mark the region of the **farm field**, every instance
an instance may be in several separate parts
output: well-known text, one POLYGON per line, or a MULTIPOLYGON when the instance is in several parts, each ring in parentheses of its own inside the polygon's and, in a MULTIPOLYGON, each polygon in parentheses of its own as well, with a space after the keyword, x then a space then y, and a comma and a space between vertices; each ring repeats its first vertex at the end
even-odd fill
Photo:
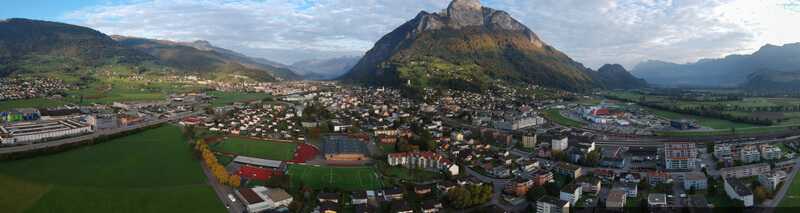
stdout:
POLYGON ((303 183, 308 185, 315 189, 319 189, 331 186, 343 187, 345 190, 376 189, 383 187, 383 183, 373 167, 365 166, 358 166, 336 167, 331 166, 323 167, 306 166, 293 164, 288 167, 285 173, 291 177, 292 183, 298 183, 302 180, 303 183))
POLYGON ((790 129, 787 127, 762 127, 760 128, 738 129, 734 132, 730 130, 712 131, 656 131, 660 134, 666 135, 681 136, 691 136, 712 135, 716 135, 749 134, 760 133, 781 131, 790 129))
POLYGON ((213 95, 219 98, 210 102, 213 107, 223 106, 232 104, 233 102, 254 99, 262 99, 274 97, 273 95, 266 93, 251 93, 235 91, 208 91, 206 95, 213 95))
POLYGON ((683 118, 692 119, 696 120, 700 126, 705 126, 710 127, 714 129, 720 130, 724 130, 732 128, 740 128, 755 127, 759 127, 758 125, 741 123, 734 122, 726 120, 693 115, 684 114, 661 110, 659 110, 643 106, 637 105, 633 105, 629 106, 624 106, 631 108, 641 108, 645 109, 649 111, 654 115, 665 118, 675 120, 683 118))
POLYGON ((782 199, 778 206, 780 208, 785 208, 789 207, 794 208, 800 207, 800 198, 792 198, 786 197, 782 199))
POLYGON ((583 127, 584 126, 588 125, 587 123, 576 121, 565 117, 560 114, 560 112, 565 110, 567 109, 547 109, 546 111, 545 109, 546 117, 556 122, 571 126, 583 127))
POLYGON ((298 145, 293 143, 285 143, 237 138, 232 137, 212 147, 213 150, 239 155, 249 156, 253 157, 271 159, 286 161, 292 160, 298 145))
POLYGON ((122 209, 136 209, 142 212, 190 211, 211 212, 223 212, 225 208, 215 195, 200 167, 193 158, 179 128, 175 126, 165 126, 156 129, 94 145, 52 155, 0 163, 0 192, 0 205, 10 212, 113 212, 122 209))
POLYGON ((14 101, 8 100, 4 101, 0 101, 0 111, 13 110, 11 109, 24 108, 47 107, 55 107, 59 106, 64 105, 64 103, 56 101, 43 98, 31 98, 33 99, 13 100, 14 101))
POLYGON ((798 178, 799 176, 795 176, 795 177, 793 180, 786 193, 788 195, 796 196, 800 196, 800 178, 798 178))

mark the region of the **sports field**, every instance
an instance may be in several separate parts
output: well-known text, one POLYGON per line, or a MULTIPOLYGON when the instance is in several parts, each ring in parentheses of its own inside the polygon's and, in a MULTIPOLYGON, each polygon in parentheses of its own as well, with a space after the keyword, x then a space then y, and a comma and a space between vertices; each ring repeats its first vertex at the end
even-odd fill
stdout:
POLYGON ((121 211, 148 212, 190 211, 211 212, 223 212, 225 209, 210 186, 198 163, 193 158, 180 129, 175 126, 166 126, 103 143, 52 155, 0 163, 0 204, 4 212, 112 212, 121 211))
POLYGON ((270 94, 266 93, 251 93, 235 91, 208 91, 207 94, 212 95, 217 97, 217 99, 210 101, 213 107, 229 105, 236 101, 241 101, 253 99, 262 99, 274 97, 270 94))
POLYGON ((330 166, 324 167, 307 166, 299 165, 290 165, 284 173, 290 176, 293 184, 299 184, 300 181, 316 189, 320 189, 329 186, 333 186, 342 187, 346 190, 374 189, 383 188, 383 184, 373 167, 366 166, 364 167, 353 166, 343 167, 334 167, 330 166))
POLYGON ((293 143, 269 142, 269 141, 245 139, 241 138, 231 137, 226 140, 214 146, 213 150, 239 155, 261 158, 289 161, 294 157, 298 145, 293 143))

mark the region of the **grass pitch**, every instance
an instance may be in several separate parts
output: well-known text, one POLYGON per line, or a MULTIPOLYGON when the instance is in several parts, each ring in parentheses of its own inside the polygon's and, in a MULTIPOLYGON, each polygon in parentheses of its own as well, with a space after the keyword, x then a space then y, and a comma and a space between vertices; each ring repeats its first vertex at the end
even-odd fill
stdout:
POLYGON ((272 142, 266 141, 237 138, 232 137, 213 147, 214 150, 240 155, 262 158, 279 160, 288 161, 292 159, 298 146, 297 144, 289 143, 272 142))
POLYGON ((355 166, 341 167, 334 167, 330 166, 324 167, 307 166, 299 165, 290 165, 284 173, 290 176, 293 184, 298 184, 302 180, 303 183, 310 186, 315 189, 320 189, 329 186, 333 186, 342 187, 346 190, 352 190, 375 189, 383 188, 383 184, 373 167, 359 167, 355 166))
POLYGON ((159 128, 95 145, 47 156, 0 163, 0 205, 5 212, 114 212, 119 210, 138 212, 161 212, 178 211, 223 212, 225 208, 216 196, 212 188, 204 185, 208 182, 199 165, 193 158, 187 144, 177 126, 165 126, 159 128))
POLYGON ((0 101, 0 111, 5 111, 13 109, 22 108, 46 107, 55 107, 59 106, 64 105, 64 103, 43 98, 31 98, 33 99, 13 100, 14 101, 8 100, 4 101, 0 101))

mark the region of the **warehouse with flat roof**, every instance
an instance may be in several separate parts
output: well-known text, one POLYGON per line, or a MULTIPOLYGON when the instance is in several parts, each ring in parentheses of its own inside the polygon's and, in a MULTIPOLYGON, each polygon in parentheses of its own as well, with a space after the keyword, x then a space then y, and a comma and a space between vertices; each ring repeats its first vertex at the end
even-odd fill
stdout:
POLYGON ((77 135, 92 131, 91 125, 72 119, 65 120, 51 120, 34 122, 20 123, 0 126, 0 141, 4 144, 11 144, 30 141, 35 141, 61 137, 71 135, 77 135))
POLYGON ((326 140, 325 147, 325 156, 326 160, 365 160, 369 158, 367 155, 365 144, 361 142, 356 138, 330 138, 326 140))

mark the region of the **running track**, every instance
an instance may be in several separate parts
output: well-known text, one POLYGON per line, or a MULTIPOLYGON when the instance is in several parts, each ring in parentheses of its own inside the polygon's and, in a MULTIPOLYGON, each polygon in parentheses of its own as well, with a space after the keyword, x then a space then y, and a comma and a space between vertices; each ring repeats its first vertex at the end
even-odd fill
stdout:
MULTIPOLYGON (((282 162, 300 163, 304 163, 309 160, 313 159, 320 153, 315 147, 305 143, 272 140, 252 138, 247 137, 233 136, 221 136, 205 139, 206 142, 210 144, 216 145, 223 142, 214 142, 218 139, 222 139, 226 137, 231 138, 238 138, 252 140, 271 142, 282 143, 290 143, 297 144, 298 148, 295 152, 296 155, 289 161, 284 161, 282 162)), ((232 153, 223 152, 212 150, 212 152, 222 154, 234 156, 240 156, 232 153)), ((274 159, 268 159, 271 160, 276 160, 274 159)), ((247 157, 252 157, 251 155, 247 157)))

